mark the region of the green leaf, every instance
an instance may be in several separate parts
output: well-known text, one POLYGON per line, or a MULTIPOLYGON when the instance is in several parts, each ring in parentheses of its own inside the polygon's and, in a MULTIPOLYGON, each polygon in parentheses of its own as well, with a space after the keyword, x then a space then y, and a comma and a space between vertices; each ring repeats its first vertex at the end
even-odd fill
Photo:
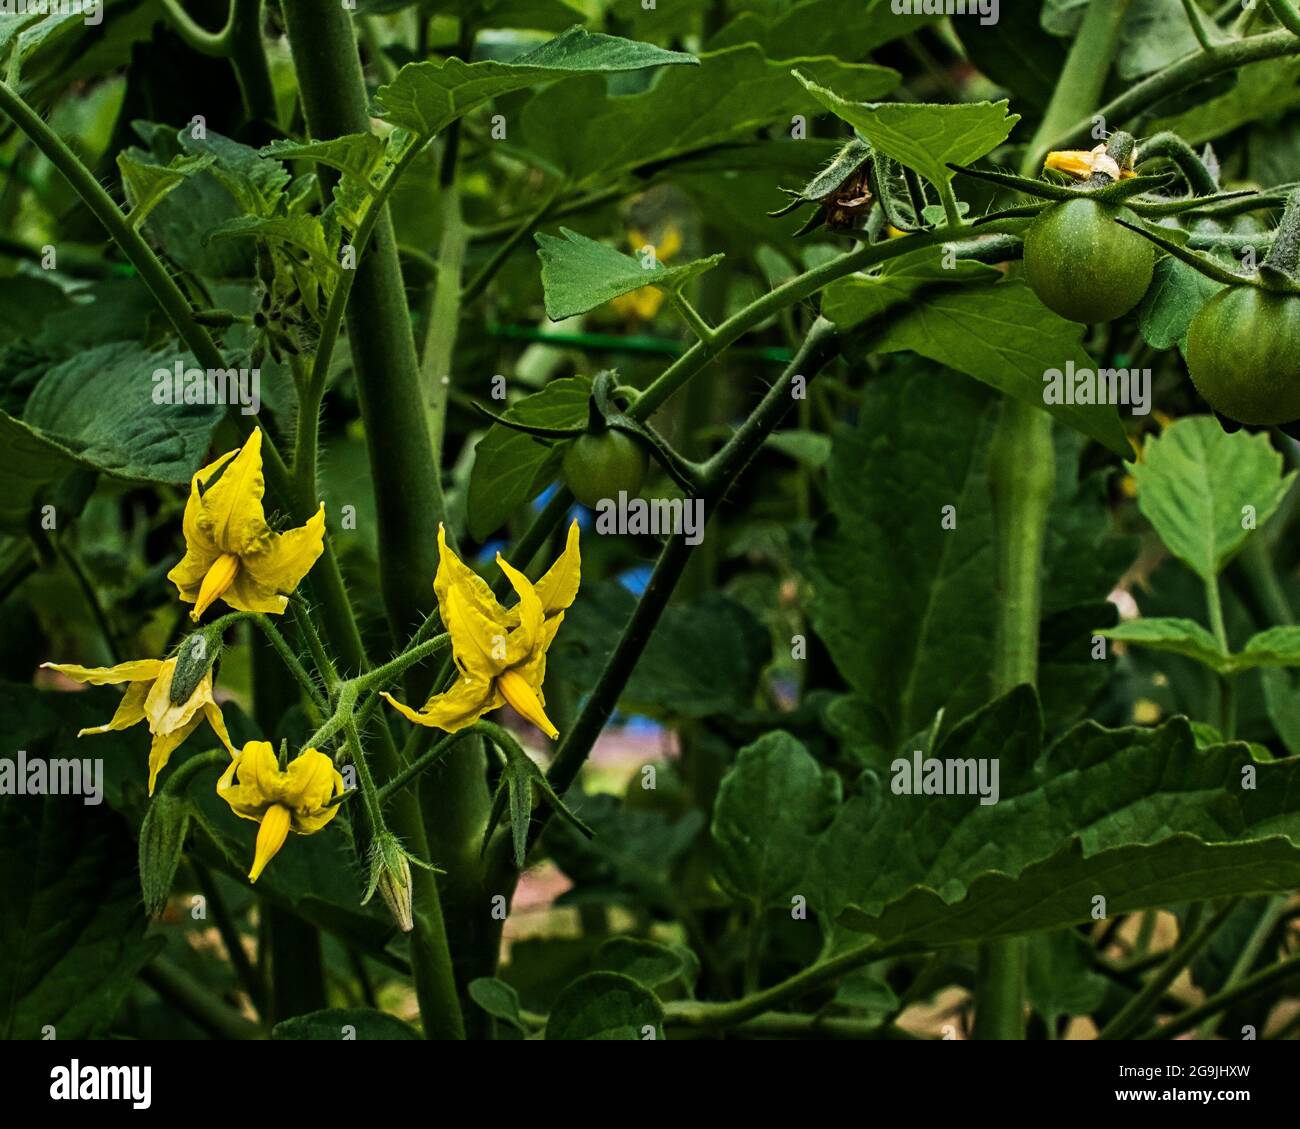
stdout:
POLYGON ((796 69, 795 76, 821 104, 854 127, 874 148, 920 174, 938 186, 950 182, 954 174, 947 164, 968 165, 1005 142, 1020 116, 1008 113, 1008 101, 952 104, 896 103, 865 103, 852 101, 814 81, 810 76, 796 69))
POLYGON ((338 1041, 365 1040, 405 1041, 421 1039, 420 1034, 408 1024, 387 1013, 367 1008, 336 1008, 321 1010, 289 1018, 277 1023, 272 1030, 271 1038, 277 1040, 338 1041))
POLYGON ((1006 280, 991 286, 970 286, 957 290, 935 293, 888 320, 874 348, 883 352, 910 350, 970 376, 1022 402, 1047 411, 1062 422, 1120 454, 1132 454, 1114 406, 1046 403, 1045 373, 1063 371, 1072 360, 1077 370, 1096 368, 1081 344, 1083 327, 1062 318, 1046 308, 1024 283, 1006 280))
POLYGON ((514 987, 497 978, 483 977, 471 981, 467 988, 470 998, 489 1015, 509 1024, 521 1032, 527 1031, 520 1015, 520 1003, 518 994, 514 987))
POLYGON ((1092 945, 1075 931, 1070 930, 1035 936, 1029 940, 1026 982, 1026 997, 1034 1009, 1052 1026, 1062 1016, 1084 1016, 1093 1014, 1103 1003, 1109 987, 1107 978, 1095 971, 1095 955, 1092 945))
POLYGON ((547 1040, 637 1040, 663 1038, 663 1010, 657 998, 634 980, 618 973, 601 971, 588 974, 571 983, 557 1000, 548 1018, 545 1036, 547 1040))
POLYGON ((12 533, 25 533, 36 506, 46 503, 54 487, 83 465, 75 453, 48 439, 39 432, 4 412, 0 412, 0 443, 7 454, 0 466, 0 530, 12 533))
POLYGON ((1205 580, 1212 580, 1244 546, 1252 531, 1264 524, 1280 504, 1295 474, 1282 475, 1283 456, 1271 446, 1267 433, 1226 433, 1212 417, 1199 416, 1180 419, 1158 436, 1148 436, 1141 461, 1132 468, 1138 487, 1138 505, 1170 551, 1205 580))
POLYGON ((772 433, 764 442, 766 446, 779 452, 813 470, 820 470, 825 467, 831 457, 832 443, 830 437, 820 432, 800 429, 790 429, 772 433))
MULTIPOLYGON (((483 541, 508 520, 517 508, 531 500, 543 487, 549 475, 558 466, 562 449, 530 435, 494 424, 477 444, 468 489, 467 505, 469 532, 476 540, 483 541)), ((525 397, 513 404, 502 414, 512 421, 538 426, 559 428, 583 425, 587 422, 591 383, 586 377, 569 377, 552 381, 540 392, 525 397)))
POLYGON ((1228 673, 1234 666, 1233 658, 1224 652, 1213 635, 1198 623, 1189 619, 1152 617, 1136 619, 1097 633, 1113 640, 1186 656, 1219 673, 1228 673))
POLYGON ((120 342, 93 347, 50 369, 39 382, 25 405, 22 422, 50 441, 75 454, 78 461, 101 472, 129 481, 185 485, 203 462, 210 446, 212 433, 224 410, 220 405, 163 402, 175 389, 168 381, 154 380, 154 373, 164 370, 172 377, 178 360, 186 370, 196 365, 189 353, 150 352, 137 343, 120 342))
POLYGON ((720 254, 670 267, 662 265, 652 254, 647 264, 610 246, 561 227, 562 238, 536 233, 547 316, 554 321, 585 313, 621 295, 649 285, 676 292, 688 281, 718 265, 724 256, 720 254))
POLYGON ((594 969, 619 973, 628 977, 652 991, 677 979, 686 973, 687 965, 681 953, 673 948, 655 941, 640 938, 619 936, 610 938, 601 944, 594 957, 594 969))
MULTIPOLYGON (((622 707, 664 718, 699 718, 752 708, 759 677, 772 651, 767 634, 746 609, 722 593, 713 593, 669 608, 659 622, 620 699, 622 707)), ((548 653, 548 671, 582 689, 593 685, 636 606, 636 598, 621 584, 614 580, 584 585, 566 618, 566 624, 548 653)))
MULTIPOLYGON (((47 1025, 61 1041, 103 1034, 139 970, 156 955, 161 942, 146 938, 137 877, 135 845, 122 818, 104 804, 87 804, 83 795, 15 795, 12 777, 0 799, 0 954, 0 1039, 40 1040, 47 1025)), ((0 716, 8 744, 0 766, 6 776, 17 772, 17 749, 26 751, 28 771, 35 762, 76 761, 79 766, 103 754, 75 744, 76 721, 64 706, 68 696, 39 693, 29 685, 0 684, 0 716)))
POLYGON ((167 195, 186 181, 188 176, 210 166, 214 159, 210 157, 179 157, 167 166, 142 161, 129 150, 118 153, 117 160, 130 210, 128 218, 132 225, 138 228, 167 195))
POLYGON ((1161 118, 1150 125, 1150 132, 1172 130, 1192 145, 1199 145, 1235 132, 1255 122, 1280 116, 1300 104, 1300 59, 1290 57, 1250 63, 1235 71, 1236 79, 1225 92, 1210 100, 1198 99, 1194 107, 1170 117, 1161 118))
POLYGON ((438 133, 457 118, 493 98, 548 80, 584 74, 599 74, 635 70, 664 65, 693 64, 698 60, 688 54, 665 50, 655 46, 588 31, 576 25, 554 39, 508 63, 491 60, 469 63, 453 57, 404 65, 392 82, 380 88, 375 99, 374 114, 425 138, 438 133))
MULTIPOLYGON (((675 67, 661 73, 649 89, 637 94, 611 94, 601 78, 582 79, 553 86, 533 97, 523 110, 523 136, 528 150, 581 188, 605 185, 628 171, 717 146, 751 139, 757 131, 779 124, 788 129, 791 116, 811 112, 810 99, 790 75, 790 63, 773 63, 751 44, 702 55, 698 67, 675 67)), ((879 97, 897 85, 898 73, 883 67, 844 64, 832 59, 798 60, 813 76, 834 82, 862 97, 879 97)))
POLYGON ((822 314, 843 328, 850 328, 878 317, 886 311, 908 302, 927 284, 965 281, 993 281, 1002 276, 995 268, 972 260, 954 260, 950 267, 945 265, 945 252, 941 246, 918 250, 887 260, 872 274, 856 274, 835 281, 823 290, 822 314))
POLYGON ((1300 666, 1300 627, 1287 625, 1273 627, 1258 633, 1249 640, 1241 653, 1236 656, 1238 670, 1256 667, 1287 667, 1300 666))
POLYGON ((1206 302, 1222 289, 1222 284, 1208 278, 1192 267, 1170 256, 1164 256, 1156 263, 1152 282, 1137 310, 1139 328, 1145 341, 1154 349, 1169 349, 1182 343, 1192 320, 1206 302))
POLYGON ((291 179, 289 172, 277 161, 265 158, 256 150, 210 130, 201 138, 194 137, 191 129, 185 126, 176 135, 177 141, 185 151, 197 157, 209 158, 208 162, 195 165, 187 170, 192 175, 199 172, 209 172, 231 195, 242 212, 250 216, 268 217, 276 213, 291 179))
POLYGON ((285 247, 294 248, 308 255, 313 266, 315 277, 329 290, 341 269, 321 218, 315 215, 300 213, 268 217, 246 216, 228 220, 212 228, 208 236, 211 240, 244 237, 264 240, 285 247))
POLYGON ((590 839, 562 821, 551 821, 544 835, 543 846, 575 884, 575 890, 561 897, 563 905, 578 902, 612 902, 631 905, 646 904, 667 909, 680 902, 673 876, 673 870, 698 837, 705 821, 702 812, 692 810, 672 821, 664 812, 628 807, 606 793, 585 797, 581 809, 583 818, 596 832, 590 839))
MULTIPOLYGON (((943 760, 983 760, 999 769, 997 803, 984 805, 976 795, 911 795, 892 791, 899 778, 866 778, 864 793, 848 801, 817 848, 826 905, 841 923, 884 939, 931 948, 1063 927, 1092 919, 1097 895, 1106 898, 1106 916, 1192 899, 1287 890, 1300 881, 1300 759, 1257 763, 1248 745, 1237 743, 1198 748, 1190 724, 1178 717, 1157 729, 1108 730, 1088 721, 1043 751, 1041 721, 1033 691, 1023 686, 960 723, 933 755, 943 760)), ((911 777, 910 759, 901 780, 911 777)))
POLYGON ((892 0, 806 0, 790 7, 778 6, 768 11, 755 10, 743 11, 708 41, 708 51, 748 43, 757 44, 770 59, 789 59, 793 50, 804 56, 832 55, 844 59, 863 59, 888 42, 920 30, 942 18, 940 14, 898 13, 892 0))
POLYGON ((759 910, 788 903, 790 895, 801 893, 812 848, 832 818, 840 800, 839 776, 822 769, 795 737, 779 730, 742 749, 718 789, 710 831, 716 848, 715 874, 729 894, 759 910))

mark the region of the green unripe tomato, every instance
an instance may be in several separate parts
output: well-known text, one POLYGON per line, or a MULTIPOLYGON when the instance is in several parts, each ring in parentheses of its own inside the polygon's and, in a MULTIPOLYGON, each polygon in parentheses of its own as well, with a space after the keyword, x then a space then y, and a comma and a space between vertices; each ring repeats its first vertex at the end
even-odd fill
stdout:
POLYGON ((1054 204, 1041 212, 1024 237, 1024 260, 1026 277, 1035 294, 1049 309, 1070 320, 1086 324, 1107 322, 1125 314, 1141 300, 1152 280, 1156 251, 1148 240, 1114 222, 1117 211, 1092 200, 1081 198, 1054 204))
POLYGON ((566 451, 563 462, 563 472, 566 483, 579 502, 593 508, 604 498, 617 499, 620 491, 626 491, 629 497, 638 495, 647 470, 648 460, 645 451, 629 436, 614 430, 609 430, 600 435, 588 434, 575 439, 566 451))
POLYGON ((1187 333, 1185 355, 1192 381, 1205 400, 1220 413, 1244 424, 1280 424, 1300 419, 1300 296, 1278 293, 1245 285, 1229 287, 1210 300, 1194 317, 1187 333))

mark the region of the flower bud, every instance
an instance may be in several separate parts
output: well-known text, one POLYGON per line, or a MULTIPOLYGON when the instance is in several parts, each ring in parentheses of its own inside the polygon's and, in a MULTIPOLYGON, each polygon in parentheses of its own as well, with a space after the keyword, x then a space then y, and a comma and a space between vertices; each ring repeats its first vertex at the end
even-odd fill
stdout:
POLYGON ((383 831, 371 844, 369 885, 362 905, 367 904, 378 890, 399 928, 406 933, 413 929, 412 899, 412 881, 408 855, 398 839, 391 832, 383 831))
POLYGON ((177 706, 184 705, 190 698, 221 652, 222 646, 221 632, 206 628, 191 633, 182 644, 177 654, 169 695, 170 702, 177 706))

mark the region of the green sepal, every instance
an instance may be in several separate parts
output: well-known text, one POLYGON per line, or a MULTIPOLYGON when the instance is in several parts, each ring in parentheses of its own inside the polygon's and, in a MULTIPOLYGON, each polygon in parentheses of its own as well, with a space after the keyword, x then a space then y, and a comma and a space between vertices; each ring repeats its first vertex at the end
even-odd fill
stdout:
POLYGON ((166 907, 174 877, 179 865, 190 824, 191 806, 187 798, 165 787, 154 796, 145 813, 139 832, 138 857, 142 896, 146 913, 153 918, 160 915, 166 907))
POLYGON ((1211 280, 1227 285, 1259 285, 1258 279, 1236 274, 1211 258, 1199 254, 1186 248, 1162 235, 1158 235, 1150 227, 1118 219, 1115 222, 1143 236, 1170 255, 1193 268, 1211 280))
POLYGON ((534 788, 558 816, 588 838, 594 837, 594 831, 573 813, 556 794, 540 768, 532 761, 509 731, 493 723, 479 721, 478 726, 497 750, 502 763, 502 771, 486 826, 480 854, 485 853, 489 840, 509 803, 515 866, 523 868, 526 856, 528 829, 534 804, 534 788))
POLYGON ((1197 212, 1220 203, 1235 200, 1241 200, 1256 194, 1251 190, 1238 190, 1238 191, 1218 193, 1202 197, 1198 196, 1164 201, 1130 201, 1129 206, 1137 213, 1145 217, 1162 217, 1197 212))
POLYGON ((178 650, 170 689, 169 700, 174 705, 182 705, 188 701, 202 679, 219 656, 222 648, 222 630, 208 627, 193 632, 182 642, 178 650))

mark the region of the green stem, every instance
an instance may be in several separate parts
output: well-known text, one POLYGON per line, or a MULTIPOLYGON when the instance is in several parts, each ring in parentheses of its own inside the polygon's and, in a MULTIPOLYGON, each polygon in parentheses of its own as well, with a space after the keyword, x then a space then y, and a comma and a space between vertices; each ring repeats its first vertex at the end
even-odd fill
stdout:
POLYGON ((388 662, 353 680, 354 685, 362 692, 373 690, 395 681, 410 667, 443 650, 450 646, 451 636, 445 633, 430 640, 416 643, 388 662))
POLYGON ((1238 903, 1239 899, 1229 899, 1210 920, 1197 927, 1175 947, 1161 967, 1142 988, 1111 1020, 1097 1036, 1101 1041, 1131 1038, 1147 1019, 1178 975, 1190 964, 1212 938, 1238 903))
POLYGON ((261 1027, 214 997, 207 988, 196 981, 165 957, 158 957, 141 971, 140 978, 165 1002, 175 1007, 211 1036, 221 1039, 243 1040, 264 1038, 261 1027))
MULTIPOLYGON (((294 596, 290 602, 296 625, 312 656, 312 660, 325 686, 326 695, 333 697, 340 682, 336 669, 312 620, 311 615, 304 602, 294 596)), ((322 714, 329 714, 327 708, 322 714)))
POLYGON ((1236 986, 1212 996, 1203 1003, 1142 1037, 1146 1039, 1166 1039, 1173 1038, 1195 1027, 1209 1017, 1230 1008, 1236 1004, 1279 987, 1292 979, 1300 976, 1300 952, 1239 982, 1236 986))
MULTIPOLYGON (((346 316, 362 417, 366 430, 379 527, 381 589, 394 641, 401 641, 433 605, 429 580, 436 568, 436 528, 444 518, 435 463, 427 429, 410 406, 419 401, 419 369, 391 220, 386 205, 378 209, 369 251, 357 265, 346 316)), ((281 0, 303 108, 312 137, 326 139, 370 130, 366 89, 350 14, 340 5, 321 6, 316 0, 281 0)))
MULTIPOLYGON (((1260 918, 1221 987, 1221 991, 1230 990, 1244 981, 1269 938, 1288 912, 1290 897, 1280 896, 1269 899, 1265 904, 1260 918)), ((1209 1039, 1213 1037, 1222 1018, 1222 1011, 1206 1021, 1198 1032, 1198 1039, 1209 1039)))
POLYGON ((163 7, 177 34, 191 48, 210 57, 227 57, 230 52, 230 33, 233 20, 233 8, 225 26, 219 31, 209 31, 197 23, 184 9, 180 0, 161 0, 163 7))
POLYGON ((330 712, 328 703, 316 684, 282 635, 266 615, 262 614, 249 616, 264 634, 282 661, 307 695, 316 709, 320 718, 327 718, 330 712))
POLYGON ((379 790, 378 796, 381 804, 386 803, 391 796, 403 789, 427 770, 437 765, 444 755, 462 739, 472 736, 476 731, 472 728, 467 728, 445 737, 415 760, 406 768, 384 784, 379 790))
MULTIPOLYGON (((1224 43, 1211 54, 1200 49, 1128 89, 1096 112, 1108 122, 1127 122, 1163 98, 1218 74, 1239 68, 1250 63, 1300 53, 1300 40, 1286 29, 1224 43)), ((1077 119, 1067 126, 1053 119, 1051 130, 1039 132, 1051 142, 1040 149, 1044 157, 1048 149, 1062 148, 1088 135, 1093 123, 1093 115, 1077 119)), ((1108 6, 1120 11, 1126 6, 1123 0, 1106 0, 1108 6)))
POLYGON ((226 32, 228 52, 240 87, 246 116, 249 121, 262 122, 272 125, 276 123, 277 111, 274 87, 262 40, 262 20, 263 0, 231 0, 231 10, 226 32))
POLYGON ((551 193, 537 210, 531 214, 501 242, 487 262, 462 290, 460 300, 462 305, 468 304, 480 295, 513 253, 517 247, 537 226, 543 222, 553 207, 557 190, 551 193))
POLYGON ((668 1002, 665 1006, 665 1020, 668 1025, 703 1028, 730 1027, 744 1022, 786 1003, 794 1001, 860 967, 891 956, 904 954, 912 950, 907 944, 884 945, 873 942, 849 950, 815 964, 768 988, 745 996, 738 1000, 719 1003, 691 1001, 668 1002))

